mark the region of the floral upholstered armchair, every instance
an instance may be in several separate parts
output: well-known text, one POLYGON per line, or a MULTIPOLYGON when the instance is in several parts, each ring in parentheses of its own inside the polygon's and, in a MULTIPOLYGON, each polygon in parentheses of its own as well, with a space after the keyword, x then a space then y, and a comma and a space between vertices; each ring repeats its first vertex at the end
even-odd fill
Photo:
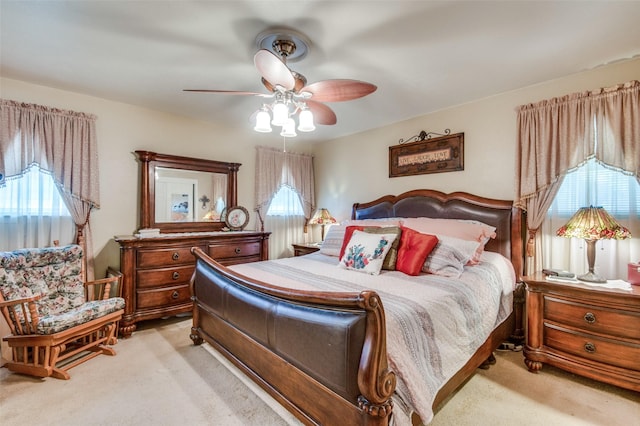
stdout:
POLYGON ((109 297, 119 290, 120 275, 84 283, 83 250, 78 244, 69 246, 34 249, 23 249, 10 252, 0 252, 0 308, 12 334, 3 338, 11 349, 13 360, 5 365, 12 371, 42 377, 51 376, 62 379, 70 379, 67 370, 100 354, 115 355, 115 351, 109 345, 117 343, 116 330, 123 313, 124 301, 121 297, 109 297))

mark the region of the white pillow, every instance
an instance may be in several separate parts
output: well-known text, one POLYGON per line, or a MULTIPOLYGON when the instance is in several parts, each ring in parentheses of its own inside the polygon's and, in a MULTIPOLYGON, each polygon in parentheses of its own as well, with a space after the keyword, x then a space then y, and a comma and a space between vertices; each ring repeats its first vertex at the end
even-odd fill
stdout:
POLYGON ((443 236, 439 236, 439 242, 427 258, 421 271, 433 274, 450 277, 459 277, 464 271, 464 265, 477 264, 471 261, 483 244, 477 241, 469 241, 451 237, 443 236))
POLYGON ((340 253, 345 235, 346 226, 338 225, 331 225, 326 233, 325 238, 320 248, 320 253, 331 256, 338 257, 340 253))
POLYGON ((442 235, 467 240, 478 241, 485 245, 489 239, 496 237, 496 228, 478 221, 474 221, 454 219, 434 218, 419 217, 417 218, 404 218, 401 225, 420 232, 435 235, 439 237, 442 235))
POLYGON ((385 258, 398 234, 373 234, 356 230, 353 234, 346 247, 345 252, 339 263, 339 267, 346 269, 367 273, 373 275, 378 275, 382 267, 385 258))

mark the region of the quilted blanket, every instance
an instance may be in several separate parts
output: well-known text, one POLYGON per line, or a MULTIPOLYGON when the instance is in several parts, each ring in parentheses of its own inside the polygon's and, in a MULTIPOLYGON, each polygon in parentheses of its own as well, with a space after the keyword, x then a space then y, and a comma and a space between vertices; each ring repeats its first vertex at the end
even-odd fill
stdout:
POLYGON ((374 290, 380 295, 386 315, 387 345, 389 366, 397 374, 397 385, 394 397, 394 412, 392 420, 395 425, 410 424, 410 413, 415 410, 426 424, 433 418, 432 405, 438 391, 468 360, 489 335, 511 313, 515 275, 510 262, 500 254, 485 252, 479 265, 465 267, 464 273, 457 279, 428 274, 411 276, 395 271, 383 271, 379 276, 338 268, 338 258, 317 253, 299 257, 236 265, 232 269, 247 276, 286 287, 318 291, 360 291, 366 289, 374 290))

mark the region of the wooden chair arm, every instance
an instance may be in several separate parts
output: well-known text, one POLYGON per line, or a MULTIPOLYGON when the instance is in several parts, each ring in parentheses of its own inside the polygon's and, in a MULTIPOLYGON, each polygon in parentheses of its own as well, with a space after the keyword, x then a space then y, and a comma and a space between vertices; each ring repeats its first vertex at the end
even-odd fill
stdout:
POLYGON ((38 312, 35 303, 35 301, 43 297, 42 293, 34 296, 30 297, 0 302, 0 309, 13 335, 26 335, 35 334, 39 320, 38 312), (27 321, 23 321, 26 316, 27 321))
POLYGON ((115 285, 117 289, 117 296, 120 296, 121 290, 120 282, 122 277, 122 273, 112 268, 108 268, 107 275, 111 275, 105 278, 86 282, 84 283, 87 295, 87 300, 97 300, 97 295, 103 300, 109 299, 111 292, 111 288, 115 285), (101 294, 97 286, 103 286, 101 294), (90 286, 94 288, 94 291, 89 291, 90 286))
POLYGON ((25 303, 29 303, 34 302, 39 299, 42 298, 42 294, 40 294, 27 298, 15 299, 7 301, 0 301, 0 309, 17 305, 25 303))

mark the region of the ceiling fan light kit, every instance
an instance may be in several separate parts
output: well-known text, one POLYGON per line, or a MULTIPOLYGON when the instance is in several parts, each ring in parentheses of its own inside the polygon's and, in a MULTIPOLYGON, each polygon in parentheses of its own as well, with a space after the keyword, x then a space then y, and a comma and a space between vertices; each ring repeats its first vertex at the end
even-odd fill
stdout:
POLYGON ((309 132, 316 130, 315 124, 334 125, 337 121, 336 115, 324 102, 339 102, 362 98, 378 89, 375 85, 361 81, 342 79, 318 81, 307 86, 307 79, 302 75, 288 68, 287 61, 295 62, 305 57, 308 52, 309 40, 296 30, 277 28, 261 32, 255 40, 259 49, 254 58, 254 65, 261 75, 263 84, 270 94, 242 91, 195 89, 184 89, 190 92, 204 92, 237 95, 248 95, 275 99, 269 104, 264 104, 255 115, 254 131, 264 133, 272 132, 271 125, 281 127, 280 135, 284 137, 297 137, 294 116, 298 116, 298 131, 309 132))

